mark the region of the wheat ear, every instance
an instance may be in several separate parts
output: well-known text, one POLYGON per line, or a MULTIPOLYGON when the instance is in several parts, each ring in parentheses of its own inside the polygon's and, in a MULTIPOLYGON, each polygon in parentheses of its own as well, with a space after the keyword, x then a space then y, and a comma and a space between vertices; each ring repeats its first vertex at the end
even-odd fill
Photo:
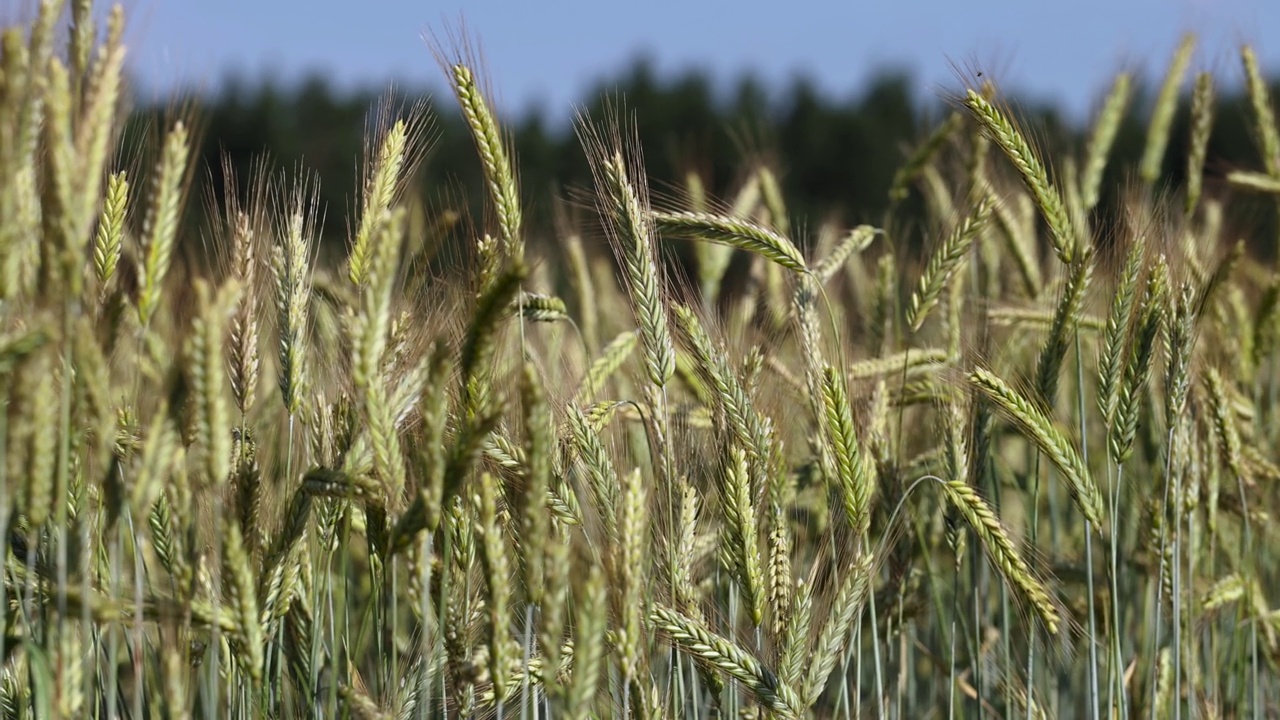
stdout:
POLYGON ((1079 453, 1066 437, 1037 406, 1018 393, 1001 379, 985 369, 977 368, 970 376, 971 383, 999 408, 1040 450, 1059 470, 1068 483, 1077 506, 1085 517, 1096 528, 1101 528, 1104 503, 1101 495, 1079 453))
POLYGON ((1065 264, 1070 264, 1076 260, 1078 252, 1076 244, 1077 235, 1071 219, 1058 189, 1052 182, 1044 165, 1025 138, 1015 125, 1000 109, 974 90, 969 89, 965 102, 988 136, 1009 158, 1048 224, 1051 232, 1051 244, 1059 259, 1065 264))
POLYGON ((1036 612, 1050 634, 1056 634, 1061 622, 1059 614, 1042 582, 1036 577, 1018 553, 1012 540, 992 510, 970 485, 961 480, 952 479, 940 482, 943 492, 948 501, 965 519, 1006 581, 1019 592, 1024 599, 1036 612))
POLYGON ((1139 170, 1140 177, 1147 183, 1154 183, 1160 176, 1164 157, 1178 100, 1178 92, 1190 62, 1195 45, 1194 35, 1188 34, 1182 38, 1159 91, 1149 124, 1146 143, 1139 170))
POLYGON ((729 640, 712 632, 690 618, 672 609, 656 606, 649 616, 649 621, 659 630, 668 635, 677 646, 697 659, 718 669, 744 684, 762 705, 783 717, 794 718, 801 714, 802 708, 795 692, 755 658, 729 640))

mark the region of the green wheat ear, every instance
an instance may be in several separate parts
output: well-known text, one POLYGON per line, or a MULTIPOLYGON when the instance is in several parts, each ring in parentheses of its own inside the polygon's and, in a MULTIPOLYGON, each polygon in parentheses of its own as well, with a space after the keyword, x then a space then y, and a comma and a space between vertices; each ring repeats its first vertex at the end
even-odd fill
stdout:
POLYGON ((1059 259, 1065 264, 1071 264, 1078 259, 1077 233, 1058 188, 1052 181, 1042 160, 1013 122, 1005 113, 977 92, 969 89, 965 103, 991 141, 1004 152, 1015 168, 1050 229, 1051 244, 1059 259))
POLYGON ((523 219, 516 176, 500 128, 479 88, 471 68, 458 63, 452 69, 455 92, 482 162, 488 192, 497 214, 504 253, 511 260, 522 261, 524 248, 522 233, 523 219))
POLYGON ((991 215, 993 200, 987 195, 980 199, 974 210, 957 225, 933 254, 920 278, 917 290, 913 293, 907 315, 907 324, 914 332, 921 328, 930 312, 938 303, 951 278, 958 272, 975 240, 985 227, 991 215))
POLYGON ((999 569, 1006 582, 1016 588, 1028 604, 1032 606, 1050 634, 1057 634, 1062 620, 1047 590, 1018 553, 1013 542, 987 503, 965 481, 949 480, 941 483, 946 499, 961 515, 980 540, 995 566, 999 569))
POLYGON ((1070 487, 1073 499, 1084 516, 1097 529, 1101 529, 1104 503, 1102 496, 1081 456, 1074 446, 1042 410, 998 377, 987 370, 978 367, 970 376, 970 382, 1010 420, 1059 470, 1070 487))
POLYGON ((183 188, 190 148, 187 128, 179 121, 168 134, 157 170, 153 180, 153 196, 143 231, 143 257, 139 273, 142 279, 137 308, 140 325, 147 327, 161 301, 162 283, 169 269, 178 229, 179 215, 184 198, 183 188))
POLYGON ((1146 143, 1139 170, 1141 178, 1148 183, 1153 183, 1159 178, 1178 100, 1178 92, 1190 63, 1196 40, 1194 35, 1188 34, 1183 38, 1176 51, 1160 89, 1148 128, 1146 143))

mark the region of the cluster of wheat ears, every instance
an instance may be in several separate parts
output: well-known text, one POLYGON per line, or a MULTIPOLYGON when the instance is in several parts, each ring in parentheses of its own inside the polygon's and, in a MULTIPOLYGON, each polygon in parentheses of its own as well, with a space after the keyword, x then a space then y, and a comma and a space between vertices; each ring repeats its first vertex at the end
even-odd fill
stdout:
POLYGON ((1099 206, 1112 141, 1133 95, 1129 75, 1117 78, 1079 158, 1065 151, 1051 165, 986 86, 957 95, 953 114, 903 162, 882 224, 799 232, 769 166, 751 166, 730 201, 712 201, 695 175, 670 203, 654 202, 624 113, 578 121, 595 180, 590 206, 551 232, 525 228, 516 162, 467 61, 446 64, 486 176, 488 217, 469 238, 467 260, 439 273, 440 221, 406 190, 431 136, 424 112, 410 108, 375 128, 342 263, 317 262, 316 178, 304 172, 259 174, 242 197, 230 182, 204 257, 174 262, 194 147, 189 124, 175 119, 137 158, 121 157, 122 10, 98 34, 88 0, 73 2, 65 41, 63 2, 45 0, 32 24, 0 33, 0 538, 6 548, 0 590, 0 711, 7 717, 907 717, 1264 717, 1280 708, 1280 573, 1271 513, 1280 497, 1275 458, 1280 274, 1245 254, 1229 198, 1280 193, 1280 133, 1251 49, 1241 52, 1264 167, 1201 186, 1215 103, 1212 76, 1195 77, 1185 185, 1163 186, 1160 173, 1193 46, 1181 44, 1151 114, 1145 154, 1113 211, 1099 206), (915 196, 926 210, 924 258, 906 251, 900 201, 915 196), (662 246, 694 241, 694 277, 677 281, 662 246))

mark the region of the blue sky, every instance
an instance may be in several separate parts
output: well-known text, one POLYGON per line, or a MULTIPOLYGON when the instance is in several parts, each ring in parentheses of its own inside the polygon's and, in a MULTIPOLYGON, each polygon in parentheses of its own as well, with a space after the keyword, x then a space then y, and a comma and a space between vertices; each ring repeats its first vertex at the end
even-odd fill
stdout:
POLYGON ((319 71, 341 87, 402 85, 442 88, 442 75, 423 36, 459 30, 477 40, 501 110, 519 111, 537 102, 554 117, 566 116, 586 86, 628 65, 640 52, 652 57, 659 71, 674 72, 693 66, 709 69, 717 80, 731 81, 746 70, 777 84, 804 73, 832 96, 856 94, 868 76, 888 66, 909 71, 927 96, 958 87, 952 67, 955 63, 983 68, 1004 86, 1059 103, 1075 117, 1088 113, 1121 67, 1159 78, 1182 33, 1194 29, 1200 42, 1192 69, 1213 69, 1220 82, 1235 84, 1240 76, 1238 47, 1245 41, 1254 44, 1269 75, 1280 74, 1280 0, 1264 0, 798 0, 785 1, 604 0, 125 0, 130 19, 131 66, 148 91, 216 87, 230 70, 254 78, 266 72, 286 81, 319 71))

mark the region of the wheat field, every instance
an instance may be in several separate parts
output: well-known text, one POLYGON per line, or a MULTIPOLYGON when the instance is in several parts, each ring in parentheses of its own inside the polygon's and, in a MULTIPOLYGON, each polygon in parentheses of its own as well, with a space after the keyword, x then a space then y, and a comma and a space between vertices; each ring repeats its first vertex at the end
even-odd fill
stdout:
POLYGON ((1178 48, 1147 124, 1146 151, 1124 188, 1103 188, 1117 126, 1131 107, 1132 78, 1122 74, 1102 101, 1084 148, 1039 148, 992 85, 975 82, 953 98, 952 114, 902 160, 885 217, 849 228, 791 218, 774 167, 750 164, 731 197, 710 198, 695 175, 678 192, 652 190, 625 106, 576 123, 595 180, 577 214, 556 228, 526 227, 522 202, 552 190, 520 186, 519 162, 466 52, 444 62, 486 178, 485 217, 472 219, 465 256, 449 261, 433 210, 411 191, 414 171, 431 153, 432 120, 421 107, 386 108, 373 126, 340 263, 320 253, 318 178, 304 168, 260 171, 241 195, 230 182, 209 238, 180 238, 196 165, 192 151, 198 120, 178 112, 137 152, 124 150, 123 10, 97 29, 90 0, 44 0, 33 23, 0 33, 0 538, 6 543, 0 597, 0 712, 10 718, 901 718, 1263 718, 1280 710, 1280 539, 1276 535, 1280 272, 1244 251, 1252 221, 1236 211, 1238 197, 1280 199, 1280 129, 1251 48, 1240 51, 1259 152, 1257 166, 1203 181, 1215 107, 1215 77, 1190 73, 1193 37, 1178 48), (904 249, 907 197, 923 197, 926 256, 904 249), (1168 185, 1160 167, 1171 142, 1190 147, 1184 183, 1168 185), (670 247, 692 243, 696 263, 689 281, 671 270, 670 247), (1190 86, 1190 137, 1170 136, 1184 86, 1190 86))

